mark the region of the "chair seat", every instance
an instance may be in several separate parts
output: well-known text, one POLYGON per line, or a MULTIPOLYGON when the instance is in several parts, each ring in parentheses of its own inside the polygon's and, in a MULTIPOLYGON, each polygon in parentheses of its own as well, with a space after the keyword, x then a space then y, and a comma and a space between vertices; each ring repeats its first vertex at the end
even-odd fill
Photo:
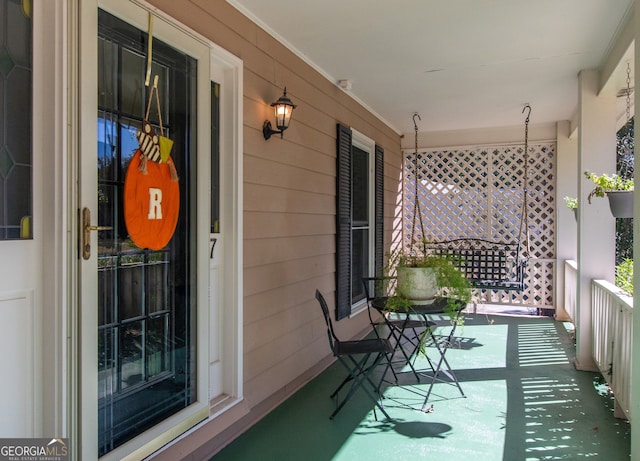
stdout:
POLYGON ((392 348, 388 340, 382 339, 363 339, 365 340, 347 341, 339 341, 335 342, 336 354, 341 355, 363 354, 370 353, 391 353, 392 348))

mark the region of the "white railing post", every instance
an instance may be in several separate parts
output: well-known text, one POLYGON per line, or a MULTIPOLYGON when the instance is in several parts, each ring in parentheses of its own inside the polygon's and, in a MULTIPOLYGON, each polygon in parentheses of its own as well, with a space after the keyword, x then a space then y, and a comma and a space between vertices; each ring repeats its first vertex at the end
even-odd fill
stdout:
POLYGON ((615 416, 631 420, 631 377, 633 325, 633 298, 609 282, 602 280, 593 280, 591 285, 592 343, 592 352, 594 361, 610 387, 615 397, 616 405, 614 412, 615 416))

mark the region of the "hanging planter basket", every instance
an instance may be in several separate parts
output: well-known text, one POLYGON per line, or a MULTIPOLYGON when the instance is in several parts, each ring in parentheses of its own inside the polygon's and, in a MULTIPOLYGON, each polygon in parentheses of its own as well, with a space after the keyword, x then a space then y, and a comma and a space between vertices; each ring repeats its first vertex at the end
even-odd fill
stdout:
POLYGON ((608 197, 611 213, 616 218, 629 218, 633 217, 633 203, 634 183, 634 179, 626 179, 618 174, 606 175, 608 174, 597 175, 585 170, 585 177, 593 182, 596 186, 589 194, 587 198, 590 204, 592 197, 608 197))
POLYGON ((609 204, 612 215, 616 218, 633 218, 633 190, 626 190, 624 191, 607 191, 606 194, 609 200, 609 204))

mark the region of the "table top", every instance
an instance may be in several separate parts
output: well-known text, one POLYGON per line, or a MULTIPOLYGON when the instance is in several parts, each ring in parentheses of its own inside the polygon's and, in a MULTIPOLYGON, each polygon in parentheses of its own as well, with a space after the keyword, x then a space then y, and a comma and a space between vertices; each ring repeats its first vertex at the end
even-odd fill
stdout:
MULTIPOLYGON (((458 310, 463 309, 466 303, 451 298, 443 297, 436 297, 432 303, 426 304, 412 304, 410 308, 407 309, 407 313, 423 315, 444 313, 450 302, 458 303, 458 310)), ((377 309, 382 311, 386 311, 386 305, 387 297, 377 297, 372 300, 372 306, 377 309)), ((396 309, 394 312, 398 312, 396 309)))

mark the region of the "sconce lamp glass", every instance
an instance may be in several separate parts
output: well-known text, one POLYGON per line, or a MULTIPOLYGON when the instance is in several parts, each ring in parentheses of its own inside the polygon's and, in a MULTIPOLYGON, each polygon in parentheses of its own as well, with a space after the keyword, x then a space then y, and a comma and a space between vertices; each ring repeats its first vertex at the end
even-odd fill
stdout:
POLYGON ((273 130, 270 120, 265 121, 263 125, 263 134, 266 141, 274 134, 280 134, 283 139, 283 132, 288 128, 293 110, 296 106, 289 98, 286 93, 286 88, 285 86, 283 95, 276 101, 271 104, 271 107, 274 107, 276 128, 277 126, 278 130, 273 130))

